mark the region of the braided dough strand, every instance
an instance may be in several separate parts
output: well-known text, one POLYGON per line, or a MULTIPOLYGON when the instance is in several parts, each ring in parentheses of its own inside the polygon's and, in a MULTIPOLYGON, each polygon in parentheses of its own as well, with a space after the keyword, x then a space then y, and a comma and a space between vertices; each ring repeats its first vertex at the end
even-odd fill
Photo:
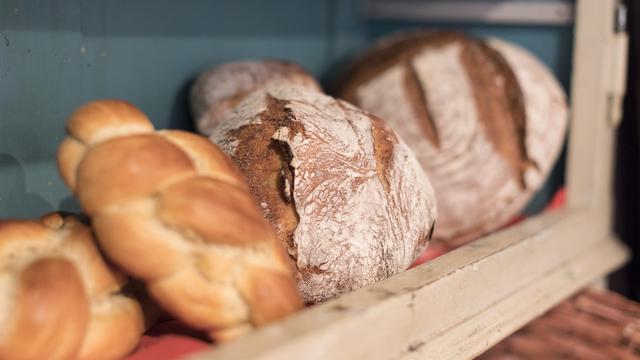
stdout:
POLYGON ((3 295, 0 303, 0 359, 117 359, 123 357, 135 347, 144 329, 144 319, 143 310, 138 300, 125 293, 126 277, 108 265, 102 258, 94 243, 90 228, 71 216, 65 218, 54 212, 37 221, 7 220, 0 222, 0 290, 3 295))
POLYGON ((206 139, 197 135, 179 131, 154 131, 152 124, 141 111, 124 101, 104 100, 90 103, 77 110, 68 122, 69 137, 61 145, 58 157, 60 173, 79 199, 84 210, 90 215, 101 246, 119 266, 145 282, 152 296, 168 310, 190 325, 209 332, 216 340, 224 340, 298 310, 302 305, 287 257, 250 195, 242 176, 228 158, 206 139))

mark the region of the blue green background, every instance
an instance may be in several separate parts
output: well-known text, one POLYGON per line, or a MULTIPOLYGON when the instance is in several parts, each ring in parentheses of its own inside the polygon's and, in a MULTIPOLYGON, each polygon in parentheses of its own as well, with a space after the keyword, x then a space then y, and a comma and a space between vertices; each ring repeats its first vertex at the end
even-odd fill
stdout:
MULTIPOLYGON (((0 0, 0 217, 33 217, 56 209, 77 210, 77 205, 57 174, 54 159, 56 149, 63 136, 66 117, 80 104, 96 98, 124 98, 138 106, 149 115, 157 127, 192 129, 186 97, 189 84, 198 72, 212 65, 239 59, 285 58, 299 63, 321 79, 326 80, 352 56, 382 35, 407 27, 451 28, 462 29, 481 36, 496 36, 522 45, 538 56, 558 77, 565 88, 569 84, 573 30, 571 26, 503 26, 385 21, 371 21, 362 17, 356 1, 237 0, 232 2, 204 0, 177 1, 17 0, 0 0)), ((550 181, 529 206, 527 212, 538 211, 562 181, 563 166, 558 166, 550 181)))

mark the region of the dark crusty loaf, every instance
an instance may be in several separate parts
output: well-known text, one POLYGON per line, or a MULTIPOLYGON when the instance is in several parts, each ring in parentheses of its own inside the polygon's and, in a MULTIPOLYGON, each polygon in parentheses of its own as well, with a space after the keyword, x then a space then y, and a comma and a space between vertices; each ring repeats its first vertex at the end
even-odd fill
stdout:
POLYGON ((82 106, 72 115, 67 124, 68 136, 60 147, 58 161, 61 174, 78 198, 83 208, 91 218, 99 242, 111 259, 132 275, 142 279, 153 297, 168 310, 193 327, 207 331, 217 340, 227 340, 241 333, 301 309, 302 302, 293 277, 293 268, 282 247, 251 196, 242 176, 233 164, 213 143, 198 135, 180 131, 156 131, 145 115, 132 105, 119 100, 100 100, 82 106))
POLYGON ((201 133, 207 135, 225 118, 229 116, 231 112, 248 94, 265 86, 283 84, 291 84, 308 88, 317 91, 321 91, 321 87, 312 76, 296 64, 287 61, 272 59, 274 60, 250 61, 243 61, 228 63, 215 67, 199 75, 191 89, 190 105, 197 129, 201 133))
POLYGON ((503 225, 518 213, 546 179, 561 150, 567 125, 568 114, 565 95, 557 82, 545 67, 526 51, 514 45, 494 39, 483 41, 459 34, 416 31, 399 34, 383 39, 357 60, 340 82, 337 91, 339 96, 381 117, 398 132, 417 156, 433 184, 436 193, 440 217, 433 241, 446 241, 449 245, 456 246, 503 225))
POLYGON ((146 328, 141 303, 124 289, 129 279, 105 262, 94 243, 91 229, 72 216, 64 217, 56 212, 35 221, 17 220, 0 220, 0 359, 119 359, 135 348, 141 335, 146 328))
POLYGON ((247 177, 252 192, 259 201, 265 215, 274 227, 299 269, 299 287, 306 302, 317 302, 385 278, 406 269, 427 244, 433 229, 436 213, 434 197, 430 183, 414 156, 401 139, 379 119, 344 102, 307 88, 282 84, 266 87, 247 96, 226 120, 213 130, 211 139, 233 158, 247 177))

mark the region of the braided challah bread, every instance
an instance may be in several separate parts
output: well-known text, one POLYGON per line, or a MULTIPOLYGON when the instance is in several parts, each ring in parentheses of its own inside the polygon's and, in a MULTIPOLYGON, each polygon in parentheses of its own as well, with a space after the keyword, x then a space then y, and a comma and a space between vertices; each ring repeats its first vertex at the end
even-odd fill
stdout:
POLYGON ((434 185, 440 214, 433 242, 443 241, 450 246, 457 246, 500 227, 517 215, 545 181, 561 151, 568 120, 566 97, 561 87, 544 65, 522 48, 496 39, 482 40, 455 33, 414 31, 390 36, 381 40, 357 60, 340 84, 337 95, 381 117, 405 139, 418 158, 434 185))
POLYGON ((17 220, 0 221, 0 306, 0 359, 118 359, 130 352, 136 345, 144 329, 144 317, 140 303, 123 289, 127 282, 126 277, 105 263, 94 243, 91 229, 72 216, 64 218, 60 214, 54 213, 35 221, 17 220))
POLYGON ((279 84, 300 86, 317 91, 322 91, 320 86, 314 78, 298 65, 287 61, 271 59, 271 60, 234 62, 221 65, 204 72, 198 76, 191 90, 190 101, 191 109, 198 131, 203 134, 210 135, 212 130, 222 121, 229 116, 235 107, 249 94, 266 86, 279 84))
POLYGON ((104 100, 89 103, 76 111, 67 123, 68 137, 59 148, 58 165, 63 178, 77 196, 82 207, 91 218, 99 242, 112 260, 134 276, 144 280, 151 295, 169 311, 191 326, 207 331, 215 340, 226 340, 252 328, 284 316, 301 308, 302 304, 292 273, 292 268, 272 229, 262 216, 240 174, 229 159, 204 137, 181 131, 155 131, 151 123, 141 111, 124 101, 104 100))

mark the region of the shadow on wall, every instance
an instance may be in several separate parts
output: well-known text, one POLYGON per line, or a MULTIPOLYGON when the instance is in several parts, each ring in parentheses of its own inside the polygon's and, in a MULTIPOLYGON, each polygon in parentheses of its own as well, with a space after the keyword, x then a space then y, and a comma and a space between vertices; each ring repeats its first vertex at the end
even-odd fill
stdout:
POLYGON ((5 153, 0 153, 0 213, 5 214, 9 214, 13 218, 31 218, 54 210, 53 206, 44 199, 35 193, 27 192, 26 185, 26 175, 24 169, 18 160, 12 155, 5 153))
POLYGON ((60 201, 58 207, 60 211, 68 212, 73 213, 81 213, 82 211, 81 207, 77 200, 72 196, 68 196, 60 201))
POLYGON ((195 78, 191 78, 181 84, 178 90, 172 105, 171 110, 168 127, 171 129, 178 129, 188 131, 195 132, 195 128, 191 113, 189 106, 189 97, 191 86, 195 80, 195 78))

